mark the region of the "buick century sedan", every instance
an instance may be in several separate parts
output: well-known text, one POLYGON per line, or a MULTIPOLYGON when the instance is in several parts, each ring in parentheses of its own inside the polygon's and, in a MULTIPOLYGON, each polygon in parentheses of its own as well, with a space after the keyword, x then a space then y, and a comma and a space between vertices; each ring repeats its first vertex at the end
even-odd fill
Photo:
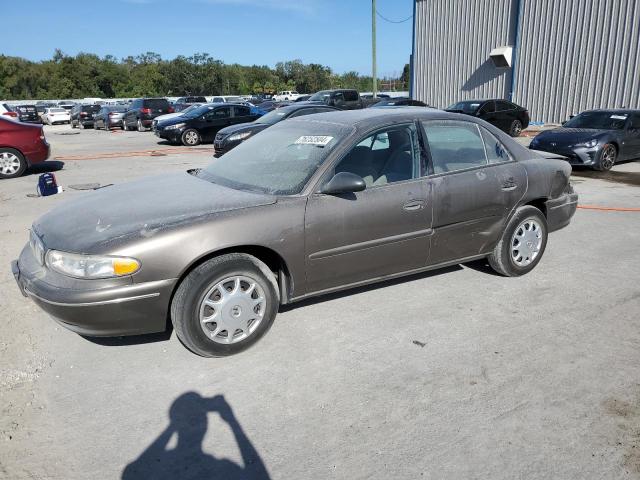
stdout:
POLYGON ((571 166, 563 161, 548 159, 519 145, 503 132, 480 119, 430 109, 405 107, 315 114, 278 123, 201 169, 162 175, 101 189, 51 210, 33 224, 28 244, 11 266, 21 291, 67 328, 87 336, 116 336, 163 331, 172 324, 181 343, 200 356, 223 356, 241 351, 258 341, 272 325, 280 306, 313 296, 422 271, 483 258, 502 276, 518 276, 530 272, 542 259, 549 233, 567 225, 575 212, 578 199, 569 182, 571 166))

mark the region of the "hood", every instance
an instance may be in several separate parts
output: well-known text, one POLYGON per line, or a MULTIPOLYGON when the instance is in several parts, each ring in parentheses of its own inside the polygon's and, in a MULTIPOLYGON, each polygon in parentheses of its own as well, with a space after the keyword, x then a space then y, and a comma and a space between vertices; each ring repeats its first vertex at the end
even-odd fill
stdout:
POLYGON ((550 130, 544 131, 537 135, 534 139, 536 143, 541 141, 545 143, 554 142, 565 146, 584 142, 598 137, 602 135, 606 135, 611 133, 611 130, 597 129, 573 128, 557 128, 550 130))
POLYGON ((268 127, 270 125, 253 122, 248 122, 229 126, 222 129, 217 133, 225 136, 230 135, 236 133, 248 131, 256 132, 268 127))
POLYGON ((136 181, 97 190, 79 198, 61 205, 39 218, 34 224, 34 228, 48 248, 77 253, 104 253, 124 242, 149 237, 163 230, 173 228, 224 212, 276 203, 275 197, 267 195, 230 189, 193 176, 185 172, 149 177, 136 181))

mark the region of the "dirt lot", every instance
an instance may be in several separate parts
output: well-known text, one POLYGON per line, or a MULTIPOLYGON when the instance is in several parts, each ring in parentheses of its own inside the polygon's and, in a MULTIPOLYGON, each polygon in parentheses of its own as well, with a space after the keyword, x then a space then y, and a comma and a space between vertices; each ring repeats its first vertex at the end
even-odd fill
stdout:
MULTIPOLYGON (((640 212, 580 209, 569 227, 551 235, 542 263, 528 276, 511 280, 493 275, 481 261, 311 301, 282 311, 268 335, 250 351, 227 359, 202 359, 187 352, 172 334, 91 342, 58 326, 18 291, 8 266, 26 242, 32 220, 61 202, 91 194, 70 187, 89 183, 112 184, 147 175, 202 166, 211 160, 208 146, 190 150, 159 144, 151 133, 84 131, 71 135, 69 126, 46 127, 54 156, 65 163, 56 176, 66 192, 52 197, 34 198, 37 174, 0 183, 0 357, 0 478, 18 479, 215 478, 300 478, 599 479, 640 478, 640 212)), ((640 162, 619 165, 604 179, 589 171, 579 171, 573 180, 583 206, 640 208, 640 162)))

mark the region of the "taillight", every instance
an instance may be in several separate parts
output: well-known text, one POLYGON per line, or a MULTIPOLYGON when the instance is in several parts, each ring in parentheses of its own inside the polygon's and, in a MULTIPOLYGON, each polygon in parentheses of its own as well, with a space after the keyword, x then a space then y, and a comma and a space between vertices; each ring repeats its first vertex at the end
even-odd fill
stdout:
POLYGON ((141 111, 141 113, 145 114, 149 114, 151 113, 151 109, 149 108, 142 108, 141 111))
POLYGON ((113 112, 111 112, 107 115, 110 117, 114 116, 117 114, 113 112))
POLYGON ((169 107, 168 109, 168 113, 174 113, 175 111, 176 110, 172 107, 169 107))
POLYGON ((16 112, 8 111, 3 114, 4 115, 15 118, 18 116, 16 112))
POLYGON ((87 116, 87 113, 86 112, 82 112, 81 111, 80 116, 83 117, 87 116))

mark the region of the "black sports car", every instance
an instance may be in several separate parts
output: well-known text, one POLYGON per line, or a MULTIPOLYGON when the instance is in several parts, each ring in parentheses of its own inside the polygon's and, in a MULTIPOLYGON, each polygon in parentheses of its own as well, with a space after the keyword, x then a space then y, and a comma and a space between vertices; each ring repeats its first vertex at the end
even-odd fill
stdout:
POLYGON ((523 129, 528 127, 530 119, 528 110, 511 102, 499 99, 491 99, 487 100, 475 100, 461 101, 451 105, 445 110, 449 112, 461 113, 480 118, 497 127, 511 136, 516 137, 520 135, 523 129))
POLYGON ((335 108, 323 105, 302 103, 298 104, 295 103, 272 111, 252 122, 233 125, 220 130, 215 137, 214 144, 214 157, 219 157, 252 136, 273 125, 283 120, 300 116, 337 110, 335 108))
POLYGON ((596 110, 586 111, 574 117, 559 128, 541 132, 531 141, 530 149, 555 153, 566 157, 571 164, 589 166, 595 169, 603 171, 611 169, 616 162, 624 160, 631 160, 640 158, 640 110, 596 110))

